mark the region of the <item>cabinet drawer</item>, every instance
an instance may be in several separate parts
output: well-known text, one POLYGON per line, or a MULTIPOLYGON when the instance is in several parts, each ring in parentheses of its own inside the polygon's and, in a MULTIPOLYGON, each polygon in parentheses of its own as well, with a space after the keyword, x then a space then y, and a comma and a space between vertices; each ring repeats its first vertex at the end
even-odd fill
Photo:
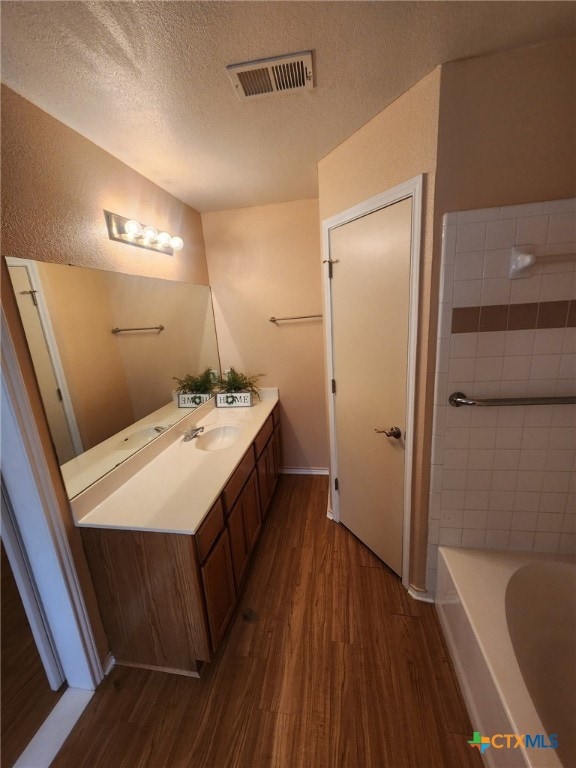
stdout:
POLYGON ((222 502, 220 497, 210 510, 194 537, 196 541, 199 562, 202 563, 209 553, 213 544, 224 527, 224 515, 222 502))
POLYGON ((255 460, 253 447, 251 446, 225 487, 223 496, 225 500, 227 514, 229 514, 245 483, 255 465, 255 460))
POLYGON ((256 457, 260 456, 260 455, 265 447, 268 440, 272 433, 273 429, 273 419, 271 414, 261 429, 256 438, 254 443, 256 451, 256 457))

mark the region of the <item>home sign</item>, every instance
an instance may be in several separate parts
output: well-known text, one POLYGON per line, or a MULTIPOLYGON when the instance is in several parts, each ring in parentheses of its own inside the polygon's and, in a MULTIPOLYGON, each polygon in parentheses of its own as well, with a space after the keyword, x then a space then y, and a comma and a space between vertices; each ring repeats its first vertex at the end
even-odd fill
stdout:
POLYGON ((252 406, 252 393, 248 392, 236 392, 234 393, 218 393, 216 396, 216 407, 247 407, 252 406))

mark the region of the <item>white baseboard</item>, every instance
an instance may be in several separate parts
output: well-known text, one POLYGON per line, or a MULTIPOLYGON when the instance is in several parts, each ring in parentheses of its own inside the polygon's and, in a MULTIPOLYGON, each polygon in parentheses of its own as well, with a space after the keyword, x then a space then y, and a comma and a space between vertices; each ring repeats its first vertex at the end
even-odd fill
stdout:
POLYGON ((109 652, 103 666, 104 671, 104 675, 107 676, 113 669, 116 663, 115 657, 109 652))
POLYGON ((281 474, 311 475, 329 475, 329 468, 292 467, 282 467, 280 470, 281 474))
POLYGON ((48 768, 54 759, 94 694, 94 691, 74 688, 68 688, 58 701, 53 709, 17 761, 13 768, 48 768))
POLYGON ((410 596, 414 599, 425 602, 431 603, 435 602, 434 596, 430 592, 426 592, 415 590, 411 587, 407 591, 410 596))

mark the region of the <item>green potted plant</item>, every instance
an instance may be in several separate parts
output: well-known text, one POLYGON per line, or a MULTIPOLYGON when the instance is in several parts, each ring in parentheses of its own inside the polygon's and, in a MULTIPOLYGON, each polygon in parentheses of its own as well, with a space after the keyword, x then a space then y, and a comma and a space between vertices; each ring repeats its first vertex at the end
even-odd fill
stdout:
POLYGON ((189 408, 197 407, 208 400, 213 396, 215 387, 219 377, 215 371, 207 367, 204 372, 196 376, 188 374, 182 378, 173 377, 177 384, 176 390, 178 401, 178 406, 189 408))
POLYGON ((217 393, 216 396, 216 407, 227 407, 252 406, 254 396, 260 399, 259 393, 256 383, 264 374, 247 375, 239 372, 231 367, 227 373, 218 377, 216 384, 217 393))

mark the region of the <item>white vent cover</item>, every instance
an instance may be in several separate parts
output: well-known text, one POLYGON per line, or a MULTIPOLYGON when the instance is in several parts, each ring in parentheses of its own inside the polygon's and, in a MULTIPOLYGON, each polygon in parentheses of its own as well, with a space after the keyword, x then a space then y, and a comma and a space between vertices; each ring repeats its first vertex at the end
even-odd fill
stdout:
POLYGON ((301 52, 283 56, 230 65, 226 67, 229 76, 240 99, 251 98, 290 91, 295 91, 313 88, 312 52, 301 52))

